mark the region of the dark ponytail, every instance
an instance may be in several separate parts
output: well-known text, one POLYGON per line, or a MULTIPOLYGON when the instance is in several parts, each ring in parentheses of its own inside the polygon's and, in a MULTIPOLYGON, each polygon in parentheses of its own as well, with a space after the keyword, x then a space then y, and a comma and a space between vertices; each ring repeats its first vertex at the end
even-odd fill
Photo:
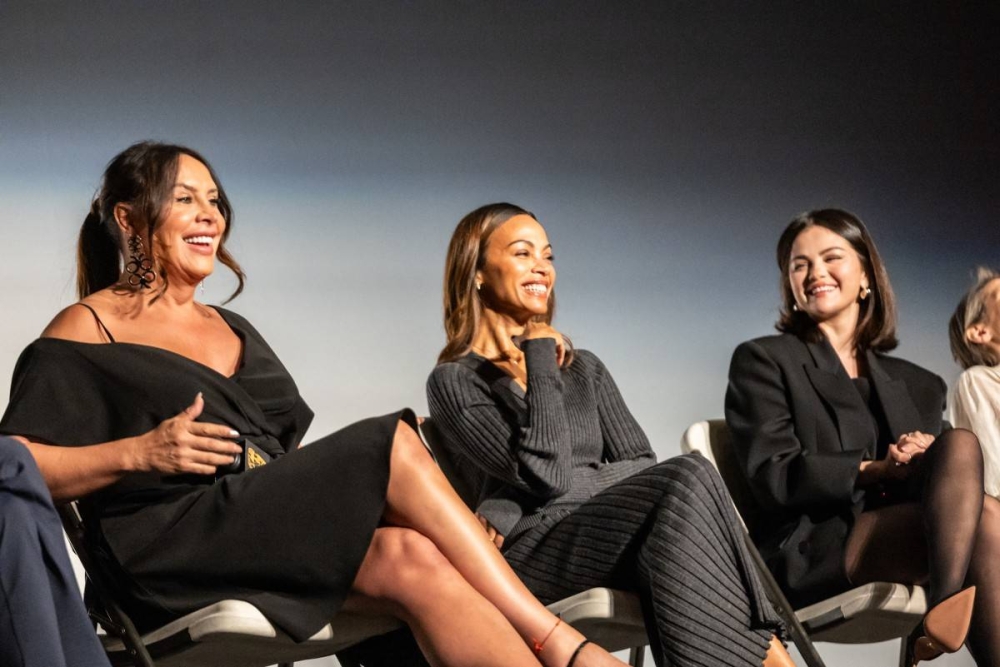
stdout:
POLYGON ((117 240, 112 234, 111 228, 101 214, 101 202, 99 198, 95 198, 80 230, 77 247, 77 295, 80 299, 116 283, 120 273, 119 245, 117 240))

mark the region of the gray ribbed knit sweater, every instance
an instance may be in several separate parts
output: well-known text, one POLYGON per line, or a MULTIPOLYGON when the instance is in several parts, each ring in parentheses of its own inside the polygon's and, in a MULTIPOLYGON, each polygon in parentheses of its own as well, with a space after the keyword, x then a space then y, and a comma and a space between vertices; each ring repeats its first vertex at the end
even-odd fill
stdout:
POLYGON ((493 365, 475 353, 464 362, 448 362, 435 367, 427 382, 429 412, 445 437, 445 444, 458 461, 462 474, 480 489, 479 510, 501 534, 511 537, 539 523, 546 513, 575 508, 605 488, 656 462, 647 438, 627 408, 609 372, 594 354, 578 349, 570 366, 560 369, 556 362, 555 339, 543 338, 523 342, 528 377, 526 393, 510 378, 492 384, 465 363, 493 365))

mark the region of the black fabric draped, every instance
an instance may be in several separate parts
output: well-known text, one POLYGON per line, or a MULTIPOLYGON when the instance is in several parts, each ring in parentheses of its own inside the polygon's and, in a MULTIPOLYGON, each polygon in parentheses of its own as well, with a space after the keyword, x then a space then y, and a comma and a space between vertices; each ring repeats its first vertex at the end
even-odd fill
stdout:
POLYGON ((27 347, 16 364, 8 408, 0 424, 0 432, 60 446, 90 445, 143 434, 189 406, 201 391, 206 405, 199 420, 227 425, 275 458, 269 465, 217 481, 211 476, 135 473, 87 498, 82 505, 86 519, 100 529, 105 564, 120 581, 140 626, 150 627, 223 598, 247 599, 296 639, 305 639, 325 624, 341 606, 383 512, 392 439, 400 417, 416 426, 410 410, 361 421, 303 448, 297 448, 313 416, 286 369, 258 332, 243 317, 219 308, 220 313, 244 344, 240 367, 231 378, 180 355, 154 347, 127 343, 91 344, 40 338, 27 347))

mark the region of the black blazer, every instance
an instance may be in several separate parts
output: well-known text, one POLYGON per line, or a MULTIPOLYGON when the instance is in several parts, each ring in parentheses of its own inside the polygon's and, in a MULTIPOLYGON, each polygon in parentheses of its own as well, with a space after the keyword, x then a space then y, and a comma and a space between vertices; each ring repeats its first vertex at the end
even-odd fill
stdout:
MULTIPOLYGON (((870 411, 828 341, 808 344, 790 333, 756 339, 741 344, 733 354, 725 403, 727 424, 731 430, 738 460, 763 511, 751 531, 765 560, 793 604, 802 605, 841 592, 850 586, 844 570, 844 546, 855 519, 863 507, 864 491, 855 487, 860 463, 876 454, 877 430, 870 411)), ((894 440, 904 433, 917 430, 934 435, 942 432, 946 385, 940 377, 909 362, 869 351, 867 357, 872 386, 881 404, 894 440)))

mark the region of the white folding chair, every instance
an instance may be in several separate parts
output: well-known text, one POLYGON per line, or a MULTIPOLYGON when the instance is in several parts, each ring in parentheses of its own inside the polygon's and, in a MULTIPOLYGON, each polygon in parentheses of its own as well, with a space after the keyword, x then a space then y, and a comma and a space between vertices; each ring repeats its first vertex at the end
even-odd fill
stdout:
MULTIPOLYGON (((854 644, 874 643, 906 637, 921 619, 927 608, 925 590, 919 586, 885 582, 870 583, 797 610, 793 609, 779 588, 751 541, 746 539, 772 599, 791 626, 793 640, 810 666, 823 666, 822 660, 813 645, 814 641, 854 644)), ((683 434, 681 448, 686 453, 697 452, 713 463, 726 485, 745 526, 753 527, 755 520, 763 511, 756 502, 736 458, 730 433, 723 419, 693 423, 683 434)), ((905 648, 901 640, 901 662, 905 648)))
POLYGON ((256 607, 244 601, 226 600, 210 605, 141 635, 115 599, 113 585, 95 563, 89 549, 86 528, 75 502, 58 507, 69 540, 83 567, 91 587, 89 594, 95 598, 89 606, 92 620, 106 632, 101 639, 113 666, 160 667, 263 667, 276 664, 289 667, 296 661, 332 655, 367 638, 394 630, 403 624, 391 617, 341 613, 310 639, 298 644, 272 625, 256 607))

